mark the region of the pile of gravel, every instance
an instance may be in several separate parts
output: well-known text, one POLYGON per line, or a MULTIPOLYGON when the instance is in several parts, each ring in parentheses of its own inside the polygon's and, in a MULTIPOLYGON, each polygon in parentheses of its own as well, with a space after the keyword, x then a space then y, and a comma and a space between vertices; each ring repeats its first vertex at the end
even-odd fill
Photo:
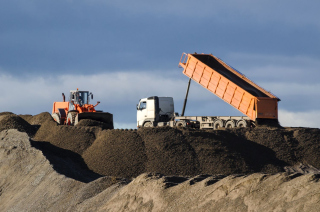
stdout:
POLYGON ((52 119, 50 114, 48 112, 45 112, 38 114, 34 116, 30 115, 18 115, 30 124, 33 125, 42 125, 42 123, 47 122, 45 121, 50 120, 52 119))
POLYGON ((30 124, 22 118, 12 113, 8 112, 2 112, 4 113, 0 113, 0 131, 6 130, 9 129, 16 129, 21 132, 26 132, 29 136, 33 136, 34 135, 36 131, 36 127, 30 124))
POLYGON ((123 177, 128 178, 135 177, 145 172, 157 172, 166 175, 194 176, 201 174, 215 175, 220 174, 226 175, 233 174, 248 174, 257 172, 274 173, 285 171, 285 167, 292 166, 299 163, 308 164, 320 170, 320 129, 304 128, 271 128, 265 127, 219 130, 201 130, 163 127, 159 128, 142 128, 138 130, 105 130, 99 121, 81 120, 77 126, 62 126, 53 121, 49 113, 42 113, 35 116, 25 115, 20 117, 13 114, 0 115, 0 129, 14 128, 20 131, 28 132, 38 126, 32 138, 34 142, 46 142, 54 146, 56 155, 62 154, 66 157, 65 150, 72 151, 69 157, 82 162, 89 169, 101 175, 123 177))

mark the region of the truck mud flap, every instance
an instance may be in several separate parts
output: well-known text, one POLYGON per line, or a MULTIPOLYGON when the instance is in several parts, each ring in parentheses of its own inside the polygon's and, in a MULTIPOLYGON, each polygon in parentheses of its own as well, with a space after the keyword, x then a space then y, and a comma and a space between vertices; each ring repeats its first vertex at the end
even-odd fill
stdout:
POLYGON ((114 129, 113 120, 113 114, 106 112, 85 112, 83 113, 79 113, 77 117, 77 120, 78 122, 83 119, 89 119, 99 121, 104 123, 107 124, 108 127, 106 128, 110 129, 114 129))

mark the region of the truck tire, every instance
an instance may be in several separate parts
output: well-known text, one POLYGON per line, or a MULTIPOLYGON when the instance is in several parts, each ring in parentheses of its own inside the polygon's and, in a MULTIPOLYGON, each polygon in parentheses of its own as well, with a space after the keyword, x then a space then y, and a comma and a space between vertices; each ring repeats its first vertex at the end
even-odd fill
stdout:
POLYGON ((61 124, 61 120, 59 114, 57 113, 53 113, 52 116, 53 120, 55 121, 60 125, 61 124))
POLYGON ((153 124, 150 122, 145 122, 143 125, 143 127, 153 127, 153 124))
POLYGON ((220 119, 216 119, 218 120, 214 121, 213 125, 213 129, 215 130, 223 127, 223 121, 220 119))
POLYGON ((76 112, 68 112, 66 124, 69 125, 74 126, 75 124, 75 120, 78 113, 76 112))
POLYGON ((178 121, 176 124, 177 127, 186 127, 187 125, 185 121, 178 121))
POLYGON ((240 128, 248 127, 247 126, 247 122, 246 121, 242 119, 243 120, 240 120, 238 121, 236 126, 240 128))
POLYGON ((230 129, 235 127, 236 125, 234 121, 232 120, 228 120, 225 125, 225 128, 229 128, 230 129))

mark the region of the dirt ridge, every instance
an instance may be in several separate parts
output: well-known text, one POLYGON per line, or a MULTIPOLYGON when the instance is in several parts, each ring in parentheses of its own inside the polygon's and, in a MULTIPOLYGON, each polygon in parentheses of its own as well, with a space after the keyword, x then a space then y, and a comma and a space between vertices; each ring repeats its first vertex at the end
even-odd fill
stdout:
POLYGON ((52 119, 49 113, 42 113, 35 116, 8 114, 0 115, 0 129, 13 128, 31 135, 33 142, 45 145, 46 142, 60 150, 70 150, 73 154, 70 158, 80 162, 90 170, 100 175, 123 177, 128 178, 135 177, 145 172, 157 172, 167 175, 193 176, 200 174, 248 174, 257 172, 272 173, 285 172, 285 167, 303 163, 320 169, 320 129, 312 128, 266 128, 268 127, 225 130, 200 130, 164 127, 160 128, 144 128, 137 130, 105 130, 99 123, 85 122, 80 122, 78 126, 59 126, 52 119))
POLYGON ((135 130, 105 130, 100 123, 83 122, 78 126, 59 126, 52 119, 49 113, 42 113, 35 116, 0 113, 0 203, 4 211, 179 211, 265 211, 286 210, 315 211, 320 205, 320 182, 320 130, 313 128, 266 128, 222 130, 213 131, 178 128, 151 128, 135 130))

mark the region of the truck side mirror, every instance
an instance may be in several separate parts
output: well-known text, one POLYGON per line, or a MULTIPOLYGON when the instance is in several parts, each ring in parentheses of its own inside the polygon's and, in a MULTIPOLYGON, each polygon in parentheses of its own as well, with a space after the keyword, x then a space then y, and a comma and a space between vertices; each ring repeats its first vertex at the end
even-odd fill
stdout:
POLYGON ((136 106, 137 110, 139 110, 138 103, 136 106))

